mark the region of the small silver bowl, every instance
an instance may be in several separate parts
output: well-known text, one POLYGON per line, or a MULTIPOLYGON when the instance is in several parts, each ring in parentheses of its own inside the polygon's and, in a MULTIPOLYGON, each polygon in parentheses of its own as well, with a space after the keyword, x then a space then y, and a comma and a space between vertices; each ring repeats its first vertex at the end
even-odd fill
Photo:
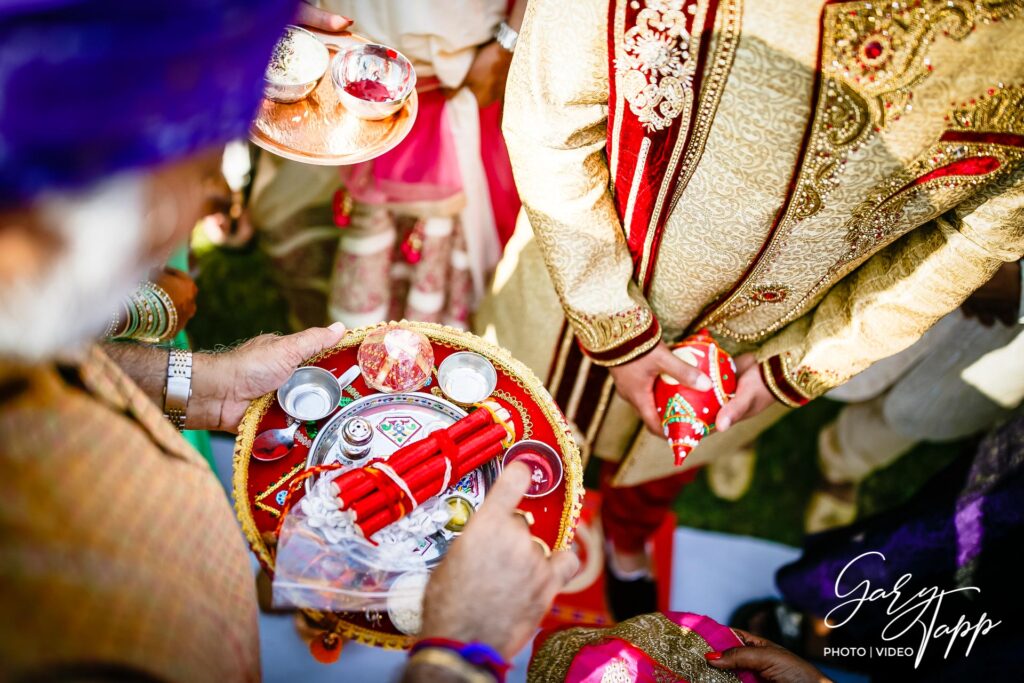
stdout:
POLYGON ((524 495, 529 498, 538 498, 550 494, 561 484, 564 472, 564 466, 561 459, 556 451, 546 443, 535 440, 522 440, 509 447, 502 458, 502 465, 503 469, 514 462, 521 462, 531 469, 531 484, 524 495))
POLYGON ((278 103, 294 103, 308 96, 315 88, 326 72, 330 62, 330 55, 326 46, 311 32, 295 26, 288 26, 274 48, 271 59, 264 76, 264 97, 278 103))
POLYGON ((379 120, 387 118, 400 110, 415 89, 416 77, 412 64, 406 57, 392 48, 377 44, 370 43, 356 46, 338 53, 333 59, 331 66, 331 77, 339 99, 345 108, 361 119, 370 120, 379 120))
POLYGON ((333 374, 322 368, 309 366, 296 369, 285 383, 277 390, 277 399, 282 409, 290 416, 300 421, 314 421, 322 419, 332 413, 338 406, 341 396, 341 388, 338 381, 333 374))
POLYGON ((438 385, 447 398, 458 405, 467 406, 482 402, 494 392, 497 382, 497 374, 493 364, 480 354, 463 350, 453 354, 444 359, 438 368, 438 385))

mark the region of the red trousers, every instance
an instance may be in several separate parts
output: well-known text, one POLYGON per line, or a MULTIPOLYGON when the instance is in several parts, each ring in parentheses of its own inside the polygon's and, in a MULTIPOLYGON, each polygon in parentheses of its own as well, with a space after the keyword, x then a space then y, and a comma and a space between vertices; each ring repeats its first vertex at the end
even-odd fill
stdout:
POLYGON ((662 523, 666 514, 671 511, 673 502, 683 488, 695 478, 699 468, 693 468, 675 475, 630 487, 612 487, 611 482, 619 463, 603 462, 600 470, 601 516, 605 537, 611 541, 617 550, 627 553, 639 553, 644 551, 645 544, 662 523))

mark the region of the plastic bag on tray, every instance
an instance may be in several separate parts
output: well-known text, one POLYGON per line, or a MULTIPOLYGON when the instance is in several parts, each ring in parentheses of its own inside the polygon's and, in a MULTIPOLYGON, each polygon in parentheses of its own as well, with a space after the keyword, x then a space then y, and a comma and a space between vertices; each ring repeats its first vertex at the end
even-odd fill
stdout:
POLYGON ((408 515, 381 530, 368 540, 363 538, 354 525, 352 512, 339 510, 333 478, 341 472, 336 471, 320 478, 308 493, 288 510, 278 541, 273 584, 273 603, 275 607, 312 609, 334 612, 372 611, 388 613, 396 627, 409 634, 418 631, 420 605, 430 566, 425 548, 441 539, 441 531, 451 519, 452 510, 437 497, 425 501, 408 515))

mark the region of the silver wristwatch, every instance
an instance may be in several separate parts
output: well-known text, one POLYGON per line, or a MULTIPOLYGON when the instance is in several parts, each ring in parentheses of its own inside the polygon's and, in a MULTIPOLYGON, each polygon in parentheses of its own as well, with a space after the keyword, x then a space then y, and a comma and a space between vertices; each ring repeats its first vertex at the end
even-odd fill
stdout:
POLYGON ((507 22, 502 21, 495 36, 495 40, 499 45, 510 53, 514 52, 515 47, 518 39, 519 33, 509 26, 507 22))
POLYGON ((177 349, 170 349, 167 372, 167 381, 164 392, 164 412, 167 417, 177 429, 183 430, 185 425, 187 406, 192 392, 191 387, 193 358, 191 352, 177 349))

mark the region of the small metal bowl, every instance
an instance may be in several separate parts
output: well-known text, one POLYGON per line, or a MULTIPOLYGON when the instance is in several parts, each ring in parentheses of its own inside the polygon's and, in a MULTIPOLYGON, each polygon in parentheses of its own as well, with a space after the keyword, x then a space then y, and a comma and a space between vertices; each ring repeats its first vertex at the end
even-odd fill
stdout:
POLYGON ((322 368, 309 366, 296 369, 285 383, 277 390, 277 398, 280 406, 290 416, 301 421, 316 421, 328 416, 337 408, 341 397, 341 387, 333 374, 322 368))
POLYGON ((514 462, 521 462, 529 467, 531 471, 531 484, 524 496, 532 498, 538 498, 549 494, 559 487, 563 477, 564 467, 561 459, 553 448, 544 442, 533 440, 523 440, 512 445, 505 453, 502 459, 502 465, 503 469, 514 462))
POLYGON ((278 103, 294 103, 308 96, 313 90, 326 72, 330 61, 330 55, 326 46, 311 32, 295 26, 288 26, 276 45, 264 76, 264 97, 278 103), (294 53, 290 60, 286 56, 290 49, 294 53))
POLYGON ((445 529, 455 534, 461 533, 465 528, 475 512, 475 508, 470 500, 463 496, 453 495, 444 499, 444 504, 452 511, 452 516, 448 523, 445 525, 445 529))
POLYGON ((412 64, 405 56, 393 49, 382 45, 370 43, 356 46, 338 53, 333 59, 331 67, 331 76, 339 99, 343 106, 357 117, 367 120, 379 120, 387 118, 400 110, 415 89, 416 77, 412 64))
POLYGON ((438 385, 447 398, 458 405, 467 406, 478 403, 486 399, 494 392, 497 382, 497 373, 492 363, 483 356, 474 352, 462 351, 448 356, 438 367, 438 385))

